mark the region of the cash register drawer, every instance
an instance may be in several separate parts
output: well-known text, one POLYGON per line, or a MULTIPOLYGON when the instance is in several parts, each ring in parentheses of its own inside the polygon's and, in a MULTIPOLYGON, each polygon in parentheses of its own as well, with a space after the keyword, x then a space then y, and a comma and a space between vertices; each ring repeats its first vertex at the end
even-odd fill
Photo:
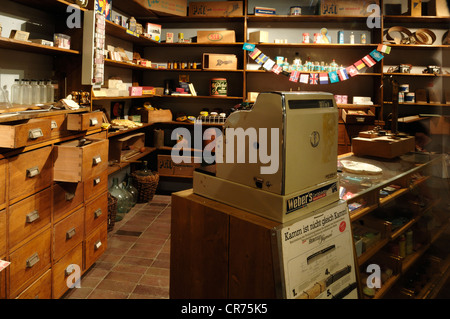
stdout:
POLYGON ((55 146, 54 167, 54 181, 73 182, 81 182, 98 175, 107 169, 108 165, 108 139, 91 139, 87 138, 84 144, 80 144, 80 140, 74 140, 60 144, 55 146))
POLYGON ((51 135, 51 121, 48 119, 31 119, 26 121, 19 124, 10 124, 12 125, 4 124, 0 125, 0 136, 2 137, 0 140, 0 147, 5 148, 18 148, 42 142, 50 139, 51 135))

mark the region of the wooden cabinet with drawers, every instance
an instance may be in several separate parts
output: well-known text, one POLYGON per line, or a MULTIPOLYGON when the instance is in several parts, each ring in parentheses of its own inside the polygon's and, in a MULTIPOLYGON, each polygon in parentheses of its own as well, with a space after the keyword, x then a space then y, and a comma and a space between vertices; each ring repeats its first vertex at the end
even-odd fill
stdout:
POLYGON ((73 118, 94 123, 85 130, 74 131, 69 129, 69 112, 62 114, 43 116, 35 120, 10 122, 0 125, 0 132, 14 132, 14 141, 0 151, 0 256, 11 263, 4 271, 0 272, 0 298, 14 298, 35 299, 60 298, 71 286, 68 282, 74 278, 79 278, 94 263, 107 247, 107 230, 108 142, 101 128, 102 112, 76 114, 73 118), (35 130, 37 124, 45 137, 26 142, 31 135, 30 130, 35 130))

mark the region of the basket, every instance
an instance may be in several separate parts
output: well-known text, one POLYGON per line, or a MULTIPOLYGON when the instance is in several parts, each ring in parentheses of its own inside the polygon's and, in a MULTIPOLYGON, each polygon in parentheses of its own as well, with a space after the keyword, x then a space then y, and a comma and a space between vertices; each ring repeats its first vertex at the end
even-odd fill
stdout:
POLYGON ((108 192, 108 223, 107 230, 108 232, 112 230, 114 228, 116 219, 117 207, 117 199, 114 197, 108 192))
POLYGON ((157 188, 159 180, 159 175, 157 172, 153 172, 152 171, 153 175, 143 176, 132 173, 138 193, 138 197, 137 202, 140 203, 146 203, 152 200, 157 188))

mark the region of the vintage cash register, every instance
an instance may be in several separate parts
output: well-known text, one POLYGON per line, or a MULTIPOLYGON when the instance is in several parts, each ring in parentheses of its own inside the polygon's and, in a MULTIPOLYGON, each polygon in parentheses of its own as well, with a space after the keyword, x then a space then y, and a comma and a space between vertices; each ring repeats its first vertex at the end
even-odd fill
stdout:
POLYGON ((233 112, 227 119, 222 130, 222 143, 216 137, 216 160, 215 169, 199 168, 194 171, 193 184, 193 192, 197 194, 265 217, 280 222, 285 222, 339 200, 337 170, 338 111, 333 94, 320 92, 268 92, 259 94, 256 101, 251 109, 233 112))

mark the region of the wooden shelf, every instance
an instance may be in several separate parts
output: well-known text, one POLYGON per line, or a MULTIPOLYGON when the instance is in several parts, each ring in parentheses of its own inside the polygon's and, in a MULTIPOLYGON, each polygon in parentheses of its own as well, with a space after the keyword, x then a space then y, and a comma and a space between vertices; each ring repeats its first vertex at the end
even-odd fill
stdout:
POLYGON ((106 97, 92 97, 93 102, 94 101, 99 100, 116 100, 133 99, 139 99, 152 98, 156 96, 154 95, 143 95, 141 96, 124 96, 106 97))
MULTIPOLYGON (((67 6, 76 6, 75 4, 69 1, 63 0, 13 0, 13 1, 41 10, 49 12, 66 12, 67 6)), ((85 8, 80 8, 80 11, 86 11, 89 9, 85 8)))
POLYGON ((51 55, 57 55, 68 54, 77 55, 81 53, 75 50, 71 50, 48 46, 43 45, 30 42, 22 41, 17 40, 3 37, 0 37, 0 48, 5 49, 16 50, 35 53, 51 55))
POLYGON ((383 75, 401 76, 405 76, 422 77, 450 77, 450 74, 436 74, 418 73, 383 73, 383 75))
POLYGON ((348 44, 328 43, 252 43, 259 47, 283 47, 290 48, 294 47, 315 48, 329 48, 338 49, 359 48, 367 48, 371 49, 375 48, 379 45, 377 44, 348 44))
POLYGON ((235 96, 201 96, 183 95, 164 95, 159 97, 164 98, 173 98, 190 99, 188 98, 195 99, 214 99, 233 100, 243 100, 243 97, 235 96))
POLYGON ((105 59, 105 65, 116 67, 124 68, 128 69, 139 70, 159 70, 153 68, 139 65, 132 63, 123 62, 119 61, 115 61, 110 59, 105 59))
POLYGON ((394 16, 386 15, 382 17, 385 22, 400 23, 424 23, 428 24, 433 23, 450 23, 450 17, 427 16, 418 16, 396 15, 394 16))
POLYGON ((108 138, 121 135, 124 134, 138 130, 154 125, 156 123, 142 123, 142 126, 137 127, 133 128, 131 128, 124 130, 117 131, 111 132, 108 131, 108 138))
MULTIPOLYGON (((402 102, 398 104, 400 105, 417 106, 433 106, 440 107, 445 106, 450 107, 450 105, 448 102, 447 104, 443 103, 430 103, 424 102, 414 103, 402 102)), ((392 102, 390 101, 385 101, 382 103, 387 104, 392 104, 392 102)))
POLYGON ((126 167, 144 157, 157 150, 153 147, 146 147, 146 149, 144 152, 137 154, 126 161, 121 161, 123 162, 113 164, 108 167, 108 175, 110 175, 126 167))
POLYGON ((223 43, 191 43, 176 43, 178 42, 170 43, 162 42, 157 45, 159 45, 163 47, 242 47, 244 43, 243 42, 223 43))
POLYGON ((54 115, 74 113, 88 112, 91 109, 87 108, 80 108, 77 110, 65 110, 67 109, 59 110, 54 109, 47 111, 38 111, 40 110, 32 111, 34 110, 22 112, 4 113, 0 113, 0 123, 22 120, 37 118, 46 117, 54 115))
POLYGON ((112 22, 108 20, 106 20, 106 28, 105 30, 106 34, 124 40, 129 41, 133 43, 145 46, 159 45, 160 43, 157 41, 148 38, 142 35, 135 35, 132 33, 126 28, 112 22))
POLYGON ((383 43, 392 47, 401 48, 410 48, 415 49, 413 48, 423 49, 427 49, 446 48, 450 48, 450 45, 436 45, 414 44, 399 44, 387 43, 383 43))
POLYGON ((341 16, 319 15, 301 15, 297 16, 289 15, 260 16, 253 15, 248 15, 247 18, 248 22, 287 22, 289 23, 296 22, 353 22, 366 23, 367 17, 357 16, 341 16))

